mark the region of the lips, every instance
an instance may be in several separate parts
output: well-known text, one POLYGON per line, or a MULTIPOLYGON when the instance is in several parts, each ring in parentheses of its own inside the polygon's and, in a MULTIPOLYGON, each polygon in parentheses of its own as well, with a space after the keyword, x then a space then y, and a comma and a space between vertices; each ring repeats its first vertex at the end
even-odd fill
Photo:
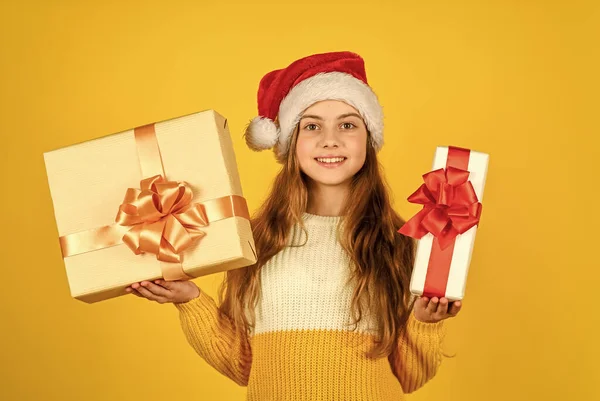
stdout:
POLYGON ((315 158, 315 161, 321 166, 327 168, 334 168, 339 166, 343 164, 347 159, 346 157, 340 156, 329 156, 325 157, 321 157, 315 158), (324 160, 331 160, 329 161, 322 161, 324 160), (337 160, 335 161, 330 161, 332 160, 337 160))

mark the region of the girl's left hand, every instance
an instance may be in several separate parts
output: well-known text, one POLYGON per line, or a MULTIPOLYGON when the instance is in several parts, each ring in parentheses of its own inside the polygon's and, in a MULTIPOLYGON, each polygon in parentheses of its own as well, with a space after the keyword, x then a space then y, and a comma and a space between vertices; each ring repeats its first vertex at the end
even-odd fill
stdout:
POLYGON ((430 299, 426 297, 421 297, 414 303, 414 314, 416 319, 422 322, 429 323, 435 323, 448 318, 456 316, 461 309, 462 303, 459 301, 449 302, 447 298, 443 297, 440 299, 434 297, 430 299))

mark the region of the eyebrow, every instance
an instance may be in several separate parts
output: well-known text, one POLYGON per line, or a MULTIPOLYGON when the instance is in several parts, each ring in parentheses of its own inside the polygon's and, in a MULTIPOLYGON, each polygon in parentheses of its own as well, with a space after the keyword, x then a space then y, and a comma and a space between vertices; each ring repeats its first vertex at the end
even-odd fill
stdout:
MULTIPOLYGON (((338 120, 341 119, 352 116, 362 119, 362 118, 359 114, 355 113, 351 112, 353 113, 348 113, 342 114, 337 117, 338 120)), ((318 120, 323 121, 323 118, 321 116, 315 115, 303 115, 301 118, 301 120, 306 118, 310 118, 318 120)))

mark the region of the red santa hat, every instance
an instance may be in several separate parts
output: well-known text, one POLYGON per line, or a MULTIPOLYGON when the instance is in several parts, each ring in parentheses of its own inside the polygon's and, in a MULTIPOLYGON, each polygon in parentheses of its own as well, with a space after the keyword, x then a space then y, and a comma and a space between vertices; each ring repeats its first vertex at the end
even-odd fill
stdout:
POLYGON ((269 72, 260 81, 258 92, 258 116, 252 119, 246 129, 244 136, 249 147, 256 151, 274 148, 278 160, 281 164, 287 157, 291 136, 304 111, 314 103, 325 100, 340 100, 354 107, 362 117, 370 134, 370 142, 376 151, 380 150, 383 144, 383 112, 377 97, 368 84, 365 69, 364 60, 357 54, 345 51, 316 54, 296 60, 287 67, 269 72))

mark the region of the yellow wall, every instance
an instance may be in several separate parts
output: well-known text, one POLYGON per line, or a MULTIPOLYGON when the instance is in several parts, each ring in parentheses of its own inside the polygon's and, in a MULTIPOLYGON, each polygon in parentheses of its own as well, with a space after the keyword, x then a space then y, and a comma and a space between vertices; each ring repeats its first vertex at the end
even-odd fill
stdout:
MULTIPOLYGON (((246 391, 210 369, 184 341, 175 308, 128 296, 89 306, 70 298, 59 248, 42 152, 151 122, 213 107, 229 118, 245 193, 252 210, 257 208, 278 168, 270 152, 252 153, 240 137, 245 123, 256 114, 256 87, 263 74, 310 53, 347 49, 365 56, 369 78, 387 112, 386 146, 380 154, 399 210, 406 217, 419 210, 405 199, 420 183, 420 175, 430 168, 435 146, 452 144, 491 153, 482 220, 472 261, 463 313, 449 325, 448 349, 458 356, 445 361, 437 377, 414 395, 411 400, 600 400, 600 390, 591 381, 600 378, 598 336, 600 309, 598 302, 599 262, 592 249, 598 249, 598 123, 600 4, 595 1, 387 1, 330 3, 305 1, 294 4, 210 2, 26 1, 4 1, 0 7, 0 116, 3 232, 2 249, 0 398, 4 400, 243 400, 246 391)), ((196 281, 214 296, 221 274, 196 281)))

